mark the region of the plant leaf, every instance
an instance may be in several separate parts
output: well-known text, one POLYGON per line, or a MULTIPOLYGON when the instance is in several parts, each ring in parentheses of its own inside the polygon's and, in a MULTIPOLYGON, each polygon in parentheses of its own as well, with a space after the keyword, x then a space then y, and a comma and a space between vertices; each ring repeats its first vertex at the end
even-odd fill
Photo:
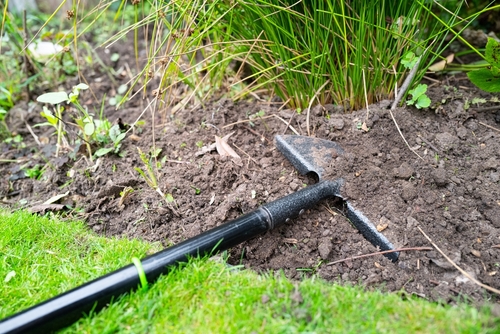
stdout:
POLYGON ((77 85, 73 88, 75 89, 82 90, 86 90, 90 87, 88 85, 84 83, 81 83, 77 85))
POLYGON ((84 132, 86 136, 90 136, 89 137, 93 135, 95 131, 95 126, 93 122, 89 122, 84 125, 84 132))
POLYGON ((98 149, 95 153, 95 156, 100 157, 105 155, 112 151, 114 148, 112 147, 110 148, 102 148, 98 149))
POLYGON ((112 126, 109 131, 109 136, 113 142, 116 142, 117 137, 119 136, 121 132, 118 124, 116 124, 112 126))
POLYGON ((500 43, 498 42, 494 39, 490 37, 488 37, 488 41, 486 46, 485 57, 489 64, 495 67, 500 67, 500 43))
POLYGON ((430 106, 431 102, 430 98, 426 95, 424 94, 420 96, 419 97, 415 105, 418 109, 424 108, 428 108, 430 106))
POLYGON ((227 138, 226 137, 222 138, 217 136, 215 136, 216 146, 217 152, 222 156, 230 156, 237 159, 241 159, 241 158, 230 146, 227 142, 227 138), (226 138, 226 140, 223 139, 226 138))
POLYGON ((427 91, 427 85, 425 84, 419 84, 413 89, 409 91, 409 94, 411 94, 413 100, 416 100, 427 91))
POLYGON ((51 92, 49 93, 43 94, 38 97, 37 100, 39 102, 53 104, 57 104, 68 101, 69 99, 68 94, 65 92, 51 92))
POLYGON ((448 64, 454 61, 454 54, 450 54, 444 59, 435 63, 428 68, 429 71, 436 72, 443 71, 447 64, 448 64))
POLYGON ((500 77, 495 77, 491 71, 487 69, 480 69, 478 70, 471 71, 467 73, 467 75, 472 83, 482 90, 488 92, 494 93, 496 92, 500 92, 500 77))

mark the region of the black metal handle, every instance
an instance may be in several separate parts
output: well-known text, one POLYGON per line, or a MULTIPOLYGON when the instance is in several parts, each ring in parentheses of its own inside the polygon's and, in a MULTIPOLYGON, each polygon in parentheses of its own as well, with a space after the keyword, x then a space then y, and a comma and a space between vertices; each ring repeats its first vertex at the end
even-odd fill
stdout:
MULTIPOLYGON (((285 222, 289 219, 297 217, 303 210, 309 208, 325 198, 338 195, 340 181, 323 181, 299 191, 262 206, 255 210, 238 218, 164 250, 147 257, 141 260, 148 282, 154 282, 160 275, 168 272, 170 267, 181 262, 185 262, 192 256, 212 254, 225 250, 252 238, 285 222)), ((117 270, 9 317, 0 322, 0 333, 42 333, 51 332, 68 326, 92 310, 96 313, 115 298, 137 288, 140 282, 137 270, 134 265, 128 265, 117 270)))

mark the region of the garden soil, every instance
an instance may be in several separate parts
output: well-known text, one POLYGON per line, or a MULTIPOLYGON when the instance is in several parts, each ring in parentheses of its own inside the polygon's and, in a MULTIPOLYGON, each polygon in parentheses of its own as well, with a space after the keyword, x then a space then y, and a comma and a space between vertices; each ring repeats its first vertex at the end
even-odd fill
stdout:
MULTIPOLYGON (((377 227, 398 248, 429 248, 401 252, 399 261, 393 263, 380 254, 345 218, 334 199, 324 201, 306 210, 303 215, 230 250, 228 262, 261 272, 282 272, 292 280, 314 275, 331 282, 362 285, 369 289, 380 289, 447 303, 463 300, 477 305, 487 301, 498 303, 499 299, 474 283, 470 277, 500 290, 500 105, 493 96, 464 85, 463 78, 448 77, 438 84, 430 85, 429 95, 433 102, 432 107, 424 110, 408 107, 397 108, 392 115, 388 108, 390 101, 383 101, 364 110, 349 112, 333 105, 319 106, 300 112, 287 109, 280 104, 254 100, 234 102, 226 98, 204 101, 203 105, 185 107, 167 117, 159 113, 153 117, 139 97, 122 109, 106 107, 104 116, 123 125, 134 123, 141 114, 145 124, 129 130, 120 150, 123 155, 110 154, 90 162, 83 146, 78 150, 70 139, 68 147, 56 158, 54 130, 34 125, 44 122, 40 115, 42 105, 21 103, 11 111, 7 120, 9 128, 24 137, 22 144, 2 143, 0 147, 0 197, 3 204, 13 209, 23 207, 39 214, 58 213, 69 218, 82 219, 99 235, 142 239, 162 243, 166 248, 227 222, 264 204, 302 189, 315 181, 299 173, 274 146, 273 137, 278 134, 300 134, 336 141, 346 152, 332 160, 325 177, 345 179, 342 194, 377 227), (146 168, 139 156, 138 147, 145 153, 159 148, 157 180, 161 191, 172 196, 174 201, 169 203, 148 185, 134 168, 146 168), (228 136, 227 142, 240 158, 221 156, 213 146, 216 137, 228 136), (39 180, 27 178, 24 171, 36 165, 47 166, 39 180), (454 262, 471 276, 463 275, 433 247, 425 234, 454 262), (364 258, 350 259, 365 254, 373 254, 364 258), (123 197, 125 187, 133 190, 123 197), (43 205, 49 198, 56 202, 43 205)), ((101 81, 89 78, 96 97, 113 91, 101 81)), ((91 110, 101 103, 91 93, 83 92, 80 100, 91 110)), ((68 137, 76 138, 76 129, 67 121, 68 137)))

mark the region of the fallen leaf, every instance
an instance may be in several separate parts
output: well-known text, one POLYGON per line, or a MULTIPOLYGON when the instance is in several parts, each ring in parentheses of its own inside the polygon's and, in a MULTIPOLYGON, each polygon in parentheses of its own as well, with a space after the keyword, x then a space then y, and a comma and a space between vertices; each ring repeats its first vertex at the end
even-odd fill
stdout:
POLYGON ((366 122, 363 122, 361 126, 361 129, 366 132, 370 131, 369 130, 369 129, 366 124, 366 122))
POLYGON ((216 136, 215 135, 216 147, 217 151, 222 157, 228 156, 232 157, 236 159, 241 159, 241 158, 230 146, 227 142, 227 139, 232 133, 223 138, 216 136))
POLYGON ((382 267, 378 262, 374 262, 375 267, 377 268, 381 268, 382 267))
POLYGON ((481 257, 481 252, 476 250, 471 250, 471 252, 474 256, 479 257, 481 257))
POLYGON ((65 197, 69 194, 69 191, 63 194, 56 195, 52 197, 43 203, 43 205, 49 205, 56 202, 65 197))
POLYGON ((447 64, 451 63, 454 59, 454 54, 451 54, 444 59, 435 63, 428 68, 428 70, 434 72, 438 72, 444 70, 447 64))

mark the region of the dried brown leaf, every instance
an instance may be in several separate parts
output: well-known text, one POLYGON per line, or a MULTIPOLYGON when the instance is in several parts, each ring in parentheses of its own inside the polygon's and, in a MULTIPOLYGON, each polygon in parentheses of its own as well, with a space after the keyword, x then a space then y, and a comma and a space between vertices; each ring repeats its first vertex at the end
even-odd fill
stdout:
POLYGON ((454 54, 450 54, 450 55, 446 57, 446 58, 440 61, 435 63, 428 68, 428 70, 434 72, 438 72, 444 70, 447 64, 451 63, 454 59, 454 54))
POLYGON ((239 160, 241 158, 231 147, 227 142, 227 140, 232 133, 222 138, 217 136, 215 136, 216 146, 217 152, 222 156, 229 156, 239 160))

